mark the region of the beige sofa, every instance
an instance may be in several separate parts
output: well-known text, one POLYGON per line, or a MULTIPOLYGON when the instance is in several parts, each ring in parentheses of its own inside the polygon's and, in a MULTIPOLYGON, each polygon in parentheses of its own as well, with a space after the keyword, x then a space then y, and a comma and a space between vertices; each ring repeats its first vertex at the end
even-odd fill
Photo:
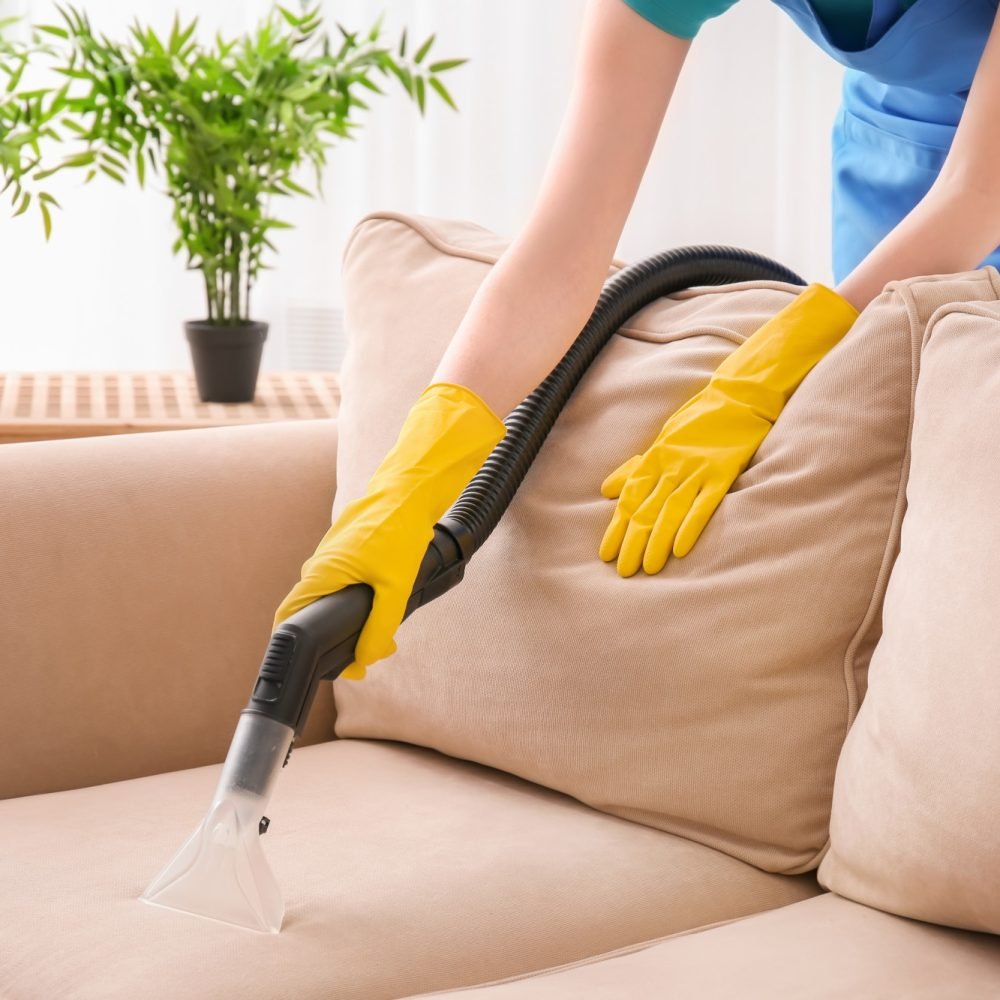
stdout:
MULTIPOLYGON (((386 297, 419 326, 420 310, 402 280, 387 297, 371 294, 385 268, 449 293, 428 299, 433 310, 460 311, 504 241, 475 227, 384 215, 363 221, 345 257, 354 322, 342 420, 8 446, 1 449, 0 661, 4 714, 0 785, 0 995, 6 1000, 133 997, 398 999, 441 991, 485 998, 984 997, 1000 995, 1000 937, 897 916, 886 889, 876 910, 823 889, 814 870, 830 849, 827 826, 839 742, 861 699, 876 628, 895 541, 854 566, 872 578, 860 605, 844 600, 854 696, 838 652, 832 681, 804 662, 783 699, 811 698, 808 731, 822 736, 795 756, 773 719, 759 732, 746 719, 772 719, 761 703, 740 708, 730 679, 719 682, 718 711, 736 713, 729 759, 717 718, 684 728, 672 717, 642 718, 656 738, 610 732, 614 715, 594 706, 654 699, 648 684, 560 689, 554 654, 522 677, 513 663, 498 676, 468 634, 471 613, 499 656, 498 629, 535 614, 501 595, 533 586, 530 569, 504 581, 524 539, 536 539, 562 496, 546 492, 559 461, 580 465, 568 444, 612 380, 650 371, 650 352, 659 352, 672 392, 681 395, 790 290, 768 284, 663 301, 609 349, 608 361, 566 414, 565 437, 552 439, 500 532, 474 561, 462 586, 403 625, 397 662, 324 690, 273 799, 264 847, 286 899, 285 923, 279 936, 259 934, 144 905, 138 895, 202 815, 266 642, 271 612, 328 522, 336 468, 344 477, 338 502, 360 488, 373 453, 401 416, 403 389, 366 380, 367 350, 385 357, 386 297), (527 689, 546 713, 545 740, 504 737, 527 689), (435 648, 434 677, 419 653, 450 619, 465 638, 435 648), (774 746, 783 748, 776 780, 754 783, 774 746), (587 769, 575 765, 598 731, 603 752, 587 769), (372 427, 370 405, 385 409, 385 426, 372 427), (674 743, 662 744, 656 727, 679 729, 674 743), (697 772, 699 752, 714 763, 697 772)), ((795 474, 795 413, 725 505, 701 556, 653 581, 603 581, 635 602, 631 585, 645 586, 655 609, 698 589, 715 572, 714 594, 736 570, 711 554, 752 544, 737 533, 795 474)), ((941 301, 998 299, 996 276, 980 273, 894 292, 875 310, 873 344, 903 315, 916 350, 941 301)), ((603 521, 606 513, 564 480, 578 535, 603 521)), ((893 479, 880 485, 886 536, 903 516, 893 490, 907 475, 898 455, 893 479)), ((564 561, 537 583, 565 623, 560 587, 579 577, 564 561)), ((418 365, 399 364, 417 382, 442 343, 409 340, 418 365)), ((818 393, 841 369, 856 382, 858 369, 834 358, 807 392, 818 393)), ((887 462, 845 467, 855 487, 887 462)), ((573 559, 605 573, 589 542, 573 559)), ((754 641, 743 631, 737 666, 749 664, 754 641)), ((828 573, 822 622, 835 620, 828 573)), ((649 415, 663 404, 649 383, 649 415)), ((795 649, 797 621, 788 620, 788 646, 795 649)))

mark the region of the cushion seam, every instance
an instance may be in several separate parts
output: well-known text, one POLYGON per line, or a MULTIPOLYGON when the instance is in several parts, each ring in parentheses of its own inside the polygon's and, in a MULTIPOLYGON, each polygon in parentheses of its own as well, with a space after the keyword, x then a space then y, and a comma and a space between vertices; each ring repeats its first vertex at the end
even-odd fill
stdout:
MULTIPOLYGON (((412 1000, 420 1000, 424 997, 434 997, 460 993, 473 989, 479 989, 542 978, 638 953, 676 938, 691 936, 754 918, 775 910, 794 905, 794 902, 781 905, 681 930, 586 957, 569 962, 520 973, 498 979, 417 995, 412 1000)), ((831 894, 820 892, 816 898, 831 894)))
MULTIPOLYGON (((842 721, 840 743, 842 747, 859 709, 856 662, 858 648, 870 632, 883 598, 893 563, 894 540, 898 539, 904 510, 910 457, 910 437, 913 421, 913 407, 920 353, 920 339, 917 335, 919 316, 908 285, 898 284, 895 289, 904 302, 909 328, 910 358, 910 389, 907 407, 907 426, 904 449, 899 462, 896 495, 879 568, 866 609, 844 653, 842 676, 845 693, 845 716, 842 721)), ((831 843, 828 822, 827 837, 819 849, 802 868, 790 869, 787 874, 809 871, 819 866, 829 849, 831 843)))

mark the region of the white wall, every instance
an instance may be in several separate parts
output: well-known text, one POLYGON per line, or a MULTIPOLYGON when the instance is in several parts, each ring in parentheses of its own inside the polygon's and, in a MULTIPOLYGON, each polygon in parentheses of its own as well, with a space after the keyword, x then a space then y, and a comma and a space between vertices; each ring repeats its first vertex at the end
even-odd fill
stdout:
MULTIPOLYGON (((387 100, 373 95, 372 111, 357 140, 332 151, 324 201, 297 200, 280 207, 298 228, 280 234, 278 268, 264 275, 254 296, 254 314, 273 323, 264 363, 271 368, 287 365, 286 316, 292 307, 335 307, 339 301, 339 258, 350 227, 367 211, 386 208, 474 220, 505 234, 517 233, 530 208, 566 103, 584 0, 507 0, 503 4, 449 0, 329 0, 327 14, 352 28, 368 27, 384 7, 389 39, 405 24, 414 40, 436 31, 438 56, 468 56, 471 62, 446 78, 461 110, 456 114, 435 99, 423 121, 394 81, 387 100)), ((769 253, 813 279, 829 280, 829 135, 841 74, 767 0, 746 0, 706 28, 697 40, 619 248, 619 255, 631 260, 676 244, 725 241, 769 253)), ((173 240, 168 200, 155 189, 121 188, 102 178, 83 188, 75 177, 53 188, 62 203, 51 242, 45 245, 37 217, 0 218, 0 370, 185 368, 189 364, 180 321, 203 314, 200 280, 169 252, 173 240)), ((87 0, 84 5, 96 27, 117 35, 133 17, 167 25, 175 5, 156 0, 87 0)), ((175 0, 183 14, 201 13, 205 28, 235 30, 252 25, 266 5, 265 0, 218 0, 210 6, 175 0)), ((0 0, 0 16, 22 10, 42 21, 53 17, 48 0, 0 0)))

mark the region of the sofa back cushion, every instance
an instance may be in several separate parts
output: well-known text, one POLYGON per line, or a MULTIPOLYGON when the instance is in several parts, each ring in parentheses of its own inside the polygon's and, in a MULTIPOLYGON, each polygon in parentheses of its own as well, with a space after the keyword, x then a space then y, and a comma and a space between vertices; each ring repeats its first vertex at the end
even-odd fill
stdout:
POLYGON ((891 575, 885 604, 884 633, 873 655, 869 693, 845 745, 836 778, 829 853, 819 872, 826 887, 866 904, 922 920, 1000 934, 1000 676, 997 629, 1000 606, 1000 418, 1000 305, 994 302, 955 307, 939 314, 928 332, 917 389, 907 512, 903 523, 901 551, 891 575))
MULTIPOLYGON (((647 307, 612 339, 574 394, 498 528, 470 564, 462 585, 408 619, 397 634, 399 651, 360 682, 337 681, 338 735, 402 740, 493 766, 572 795, 597 808, 701 842, 772 871, 792 873, 815 867, 826 842, 835 762, 860 698, 871 649, 878 636, 883 587, 895 552, 902 505, 915 359, 926 317, 942 302, 993 294, 990 278, 978 275, 899 286, 876 301, 844 342, 811 372, 691 553, 656 575, 623 579, 596 554, 614 504, 600 495, 601 480, 620 462, 648 445, 668 415, 701 387, 725 356, 795 295, 795 287, 767 281, 682 293, 647 307)), ((508 241, 467 223, 381 213, 360 221, 344 256, 349 349, 343 372, 337 508, 361 492, 432 372, 478 287, 508 241)))

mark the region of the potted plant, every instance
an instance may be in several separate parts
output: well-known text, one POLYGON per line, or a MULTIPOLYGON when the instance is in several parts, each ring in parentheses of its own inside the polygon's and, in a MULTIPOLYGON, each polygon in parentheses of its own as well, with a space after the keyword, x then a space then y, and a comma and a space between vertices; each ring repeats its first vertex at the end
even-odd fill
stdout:
POLYGON ((453 58, 424 64, 435 35, 431 35, 408 60, 405 29, 393 51, 379 44, 382 18, 362 37, 341 27, 337 43, 325 32, 317 8, 297 13, 278 6, 249 34, 228 40, 218 35, 208 44, 198 41, 196 19, 183 26, 176 17, 169 35, 161 38, 151 27, 135 24, 124 44, 95 34, 86 15, 74 8, 61 10, 63 23, 40 28, 67 43, 68 55, 58 69, 69 81, 66 124, 83 146, 41 176, 66 168, 85 169, 87 181, 101 173, 122 184, 131 172, 142 185, 148 172, 163 176, 178 235, 174 247, 203 278, 207 310, 205 318, 186 323, 201 399, 235 403, 252 399, 268 324, 252 318, 251 295, 268 251, 274 252, 271 231, 290 227, 270 210, 271 199, 314 193, 296 177, 301 166, 311 164, 317 192, 327 151, 336 139, 353 139, 356 112, 367 108, 358 91, 385 93, 372 77, 394 75, 423 114, 429 88, 454 109, 455 104, 438 75, 467 61, 453 58))

